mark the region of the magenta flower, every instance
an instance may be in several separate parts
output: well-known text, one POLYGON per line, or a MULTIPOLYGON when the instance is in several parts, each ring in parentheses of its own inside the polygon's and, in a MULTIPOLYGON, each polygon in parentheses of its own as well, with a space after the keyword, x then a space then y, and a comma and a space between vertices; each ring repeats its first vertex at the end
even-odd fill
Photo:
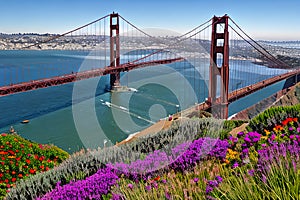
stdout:
POLYGON ((244 134, 244 132, 239 132, 237 135, 238 138, 241 138, 244 134))
POLYGON ((236 161, 232 166, 233 169, 238 167, 239 165, 236 161))
POLYGON ((148 191, 150 191, 152 187, 150 186, 152 185, 149 185, 145 186, 145 189, 148 191))
POLYGON ((223 181, 223 180, 221 176, 216 176, 216 178, 215 178, 219 184, 220 183, 223 181))
POLYGON ((199 177, 198 179, 197 177, 193 179, 196 184, 199 180, 199 177))
POLYGON ((128 188, 132 190, 133 188, 133 184, 128 184, 128 186, 127 184, 128 188))
POLYGON ((277 135, 273 134, 272 133, 271 140, 275 140, 276 136, 277 135))

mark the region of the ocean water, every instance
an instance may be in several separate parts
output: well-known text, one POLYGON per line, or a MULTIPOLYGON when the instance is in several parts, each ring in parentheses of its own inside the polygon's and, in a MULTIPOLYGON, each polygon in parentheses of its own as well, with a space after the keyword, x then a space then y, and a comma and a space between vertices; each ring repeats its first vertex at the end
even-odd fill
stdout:
MULTIPOLYGON (((74 152, 83 148, 94 148, 112 145, 149 126, 160 119, 204 100, 207 96, 208 90, 208 66, 208 60, 204 59, 193 63, 183 62, 160 66, 156 66, 138 69, 122 74, 121 79, 121 84, 138 90, 137 91, 117 93, 107 92, 109 77, 105 76, 63 85, 0 97, 0 132, 7 132, 12 125, 22 137, 41 143, 52 143, 70 152, 74 152), (25 124, 19 123, 25 119, 29 119, 31 123, 25 124)), ((106 58, 90 54, 84 51, 0 51, 0 85, 6 85, 12 83, 28 81, 39 78, 50 77, 107 65, 106 58)), ((282 73, 286 70, 271 69, 254 64, 249 61, 236 61, 231 61, 232 67, 230 85, 231 90, 235 89, 258 79, 264 79, 275 73, 282 73), (248 80, 249 76, 258 78, 248 80), (245 64, 244 68, 238 67, 245 64)), ((230 105, 230 114, 233 114, 281 89, 285 82, 281 82, 230 105)), ((128 56, 122 59, 129 59, 128 56)))

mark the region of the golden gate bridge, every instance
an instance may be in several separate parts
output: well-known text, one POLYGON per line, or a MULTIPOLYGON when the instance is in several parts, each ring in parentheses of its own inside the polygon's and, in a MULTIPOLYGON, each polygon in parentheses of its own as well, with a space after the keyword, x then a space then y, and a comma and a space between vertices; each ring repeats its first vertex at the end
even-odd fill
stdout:
POLYGON ((14 78, 19 76, 22 81, 25 75, 30 80, 23 82, 9 80, 10 83, 0 87, 0 96, 4 96, 22 92, 64 84, 100 76, 110 75, 110 86, 112 90, 116 90, 121 87, 120 80, 120 76, 121 72, 126 72, 140 68, 186 61, 190 62, 194 66, 201 64, 198 69, 209 68, 208 81, 208 95, 205 102, 199 104, 198 109, 208 110, 217 107, 218 109, 217 117, 222 118, 228 118, 228 105, 234 101, 275 83, 299 75, 299 69, 288 70, 284 73, 279 73, 275 70, 258 80, 253 80, 252 84, 245 84, 241 81, 229 84, 235 81, 230 77, 239 77, 238 70, 234 70, 236 65, 230 60, 236 60, 240 66, 250 71, 248 79, 254 79, 250 75, 258 72, 251 70, 251 66, 244 61, 249 59, 253 63, 259 63, 267 66, 271 68, 290 69, 290 66, 279 59, 274 55, 265 47, 261 45, 245 33, 229 16, 225 15, 221 17, 216 16, 183 35, 175 37, 154 37, 134 25, 117 13, 112 13, 92 22, 63 34, 50 37, 38 42, 34 42, 24 45, 21 49, 55 49, 58 44, 60 49, 64 49, 71 50, 80 48, 84 50, 98 49, 100 51, 94 51, 93 57, 102 57, 104 61, 92 64, 95 66, 87 70, 75 72, 71 70, 69 73, 51 77, 32 79, 28 75, 12 74, 3 74, 3 79, 8 80, 7 76, 14 78), (209 60, 206 62, 200 62, 204 59, 209 60), (152 50, 147 53, 144 50, 152 50))

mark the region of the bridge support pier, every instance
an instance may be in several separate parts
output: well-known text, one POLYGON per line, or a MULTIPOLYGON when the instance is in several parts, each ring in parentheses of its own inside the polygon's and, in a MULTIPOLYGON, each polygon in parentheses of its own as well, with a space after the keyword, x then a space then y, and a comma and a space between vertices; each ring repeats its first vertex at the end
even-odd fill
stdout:
MULTIPOLYGON (((119 17, 118 13, 114 13, 110 14, 110 65, 111 67, 115 67, 120 65, 120 49, 119 30, 119 17)), ((113 90, 116 88, 120 87, 120 71, 116 70, 115 73, 111 74, 110 75, 110 89, 113 90)))
POLYGON ((211 50, 210 51, 210 67, 209 88, 209 92, 208 103, 211 107, 212 113, 215 117, 223 119, 228 119, 228 103, 229 105, 228 96, 229 72, 229 43, 228 20, 228 16, 224 15, 223 17, 218 17, 214 16, 212 22, 211 50), (220 94, 220 98, 217 100, 217 87, 219 83, 220 94), (219 66, 218 64, 221 60, 221 65, 219 66))

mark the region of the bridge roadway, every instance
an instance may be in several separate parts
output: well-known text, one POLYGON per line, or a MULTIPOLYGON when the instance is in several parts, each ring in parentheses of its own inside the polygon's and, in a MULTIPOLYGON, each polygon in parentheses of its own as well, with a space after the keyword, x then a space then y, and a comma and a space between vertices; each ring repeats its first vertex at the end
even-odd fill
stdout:
MULTIPOLYGON (((258 82, 252 85, 247 86, 231 92, 228 95, 228 103, 232 103, 234 101, 246 96, 259 90, 263 88, 271 85, 277 82, 287 79, 300 73, 300 69, 297 69, 271 78, 258 82)), ((201 103, 197 105, 196 110, 203 110, 205 111, 211 108, 211 106, 218 106, 221 104, 221 100, 219 96, 213 104, 214 105, 210 105, 206 102, 201 103)))
POLYGON ((171 59, 167 59, 151 61, 132 63, 127 63, 114 67, 109 67, 94 69, 86 71, 69 74, 48 78, 36 80, 33 80, 29 82, 14 84, 9 85, 0 87, 0 96, 4 96, 20 92, 23 92, 43 88, 60 85, 73 82, 105 75, 128 71, 131 70, 144 67, 156 65, 167 64, 183 61, 183 58, 175 58, 171 59))

